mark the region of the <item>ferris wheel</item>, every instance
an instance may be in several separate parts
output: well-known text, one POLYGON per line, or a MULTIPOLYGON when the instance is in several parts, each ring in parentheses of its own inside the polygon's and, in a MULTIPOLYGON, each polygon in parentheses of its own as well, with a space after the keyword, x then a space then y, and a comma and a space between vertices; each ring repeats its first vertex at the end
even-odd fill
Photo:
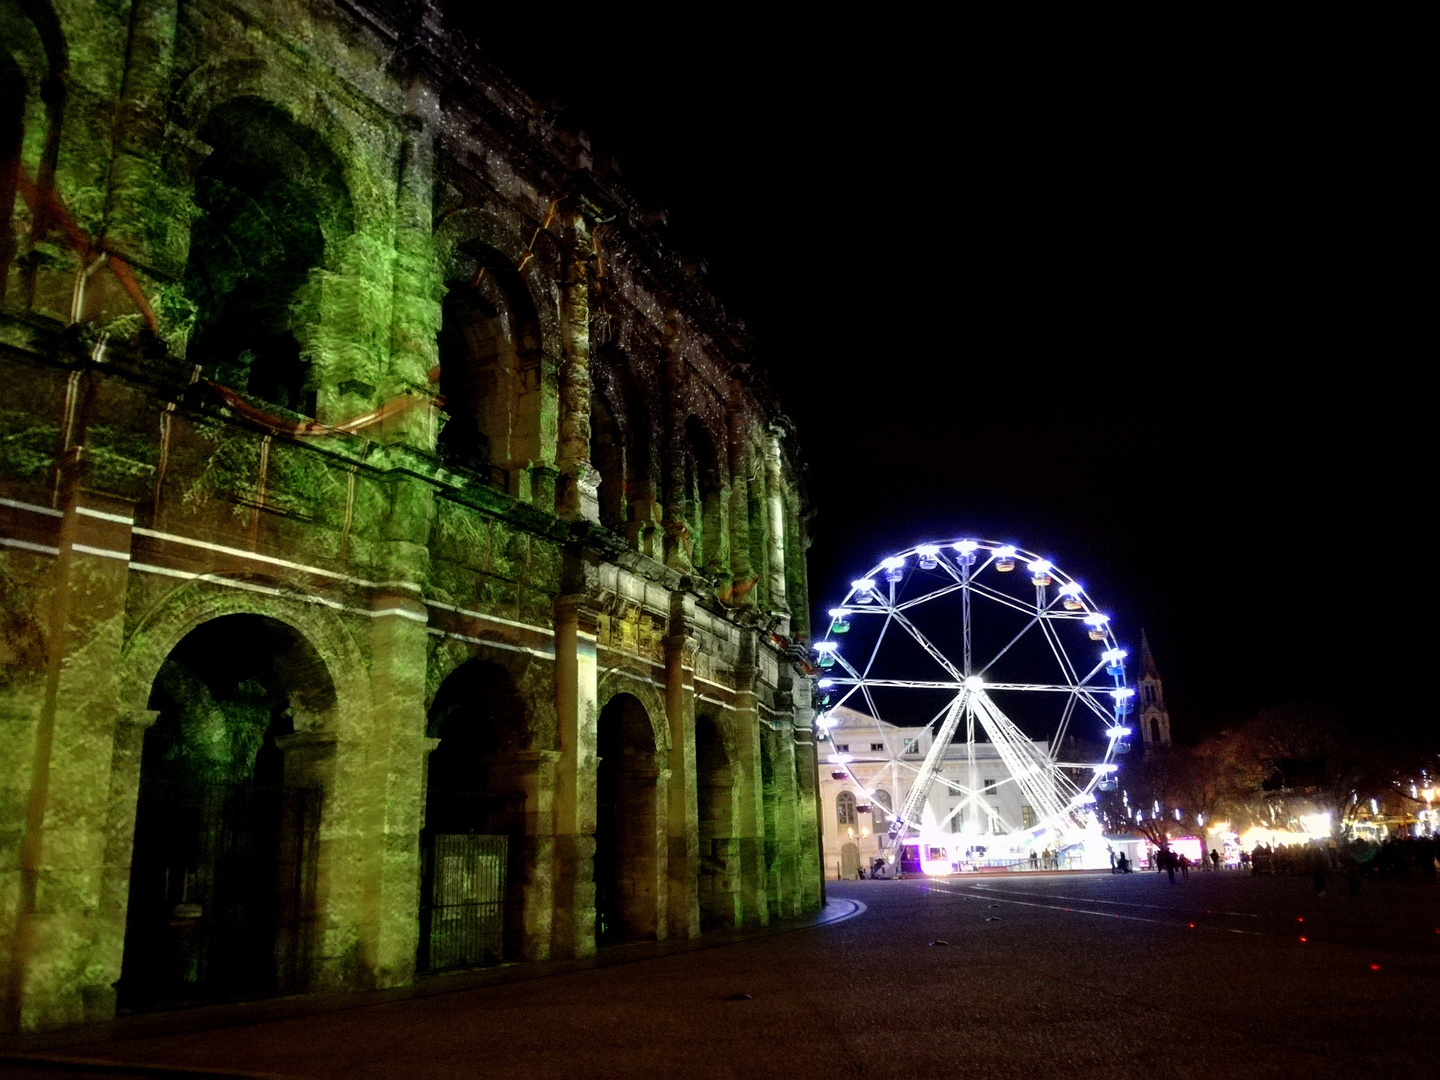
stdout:
POLYGON ((893 810, 882 846, 892 864, 906 842, 946 842, 982 831, 990 844, 1008 839, 1012 850, 1046 836, 1095 827, 1090 809, 1097 791, 1115 790, 1115 757, 1128 751, 1133 690, 1125 685, 1125 651, 1118 646, 1108 619, 1076 580, 1039 555, 990 540, 963 539, 919 545, 886 559, 852 584, 843 602, 830 611, 829 632, 813 646, 822 673, 817 683, 820 739, 843 726, 847 740, 827 755, 836 779, 848 778, 867 802, 882 795, 880 775, 905 794, 893 810), (873 725, 869 740, 855 733, 867 724, 873 725))

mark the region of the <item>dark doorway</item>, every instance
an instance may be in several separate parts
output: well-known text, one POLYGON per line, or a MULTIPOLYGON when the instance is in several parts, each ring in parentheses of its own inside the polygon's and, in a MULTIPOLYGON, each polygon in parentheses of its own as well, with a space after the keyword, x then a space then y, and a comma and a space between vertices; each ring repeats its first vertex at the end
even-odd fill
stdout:
POLYGON ((734 780, 731 758, 718 722, 707 714, 696 716, 696 770, 700 867, 699 874, 699 903, 702 929, 739 925, 739 860, 735 829, 734 780))
POLYGON ((186 636, 167 659, 154 684, 149 705, 161 713, 144 742, 120 996, 123 1009, 144 1009, 304 990, 309 976, 322 789, 287 773, 282 740, 293 733, 293 715, 315 716, 333 707, 333 688, 316 652, 290 627, 258 616, 236 615, 210 621, 186 636))
POLYGON ((500 759, 526 748, 525 708, 509 672, 497 665, 474 659, 454 670, 441 686, 430 711, 429 733, 440 741, 429 758, 424 825, 421 835, 422 882, 417 970, 431 972, 496 963, 518 952, 519 919, 511 916, 523 902, 522 852, 525 808, 525 793, 491 782, 500 759))
POLYGON ((642 703, 630 694, 617 694, 605 705, 598 720, 599 765, 597 779, 597 820, 595 865, 597 938, 603 943, 656 938, 658 929, 657 904, 660 883, 656 749, 650 718, 642 703))

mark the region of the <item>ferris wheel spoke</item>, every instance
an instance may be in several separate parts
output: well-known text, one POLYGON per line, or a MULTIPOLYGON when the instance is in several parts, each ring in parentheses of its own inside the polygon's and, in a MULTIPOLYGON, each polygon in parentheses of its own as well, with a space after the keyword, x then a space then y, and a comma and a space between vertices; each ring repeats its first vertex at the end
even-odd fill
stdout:
POLYGON ((900 611, 908 610, 924 603, 950 595, 965 587, 962 583, 948 585, 926 594, 894 605, 893 610, 900 611))
POLYGON ((888 857, 891 863, 904 841, 906 827, 913 827, 920 831, 922 820, 922 810, 927 801, 932 782, 939 769, 965 707, 969 692, 962 690, 951 703, 945 720, 939 728, 917 777, 906 796, 899 815, 897 826, 892 826, 888 857))
POLYGON ((968 587, 968 591, 984 596, 989 599, 1024 614, 1029 615, 1034 613, 1034 604, 1026 604, 976 581, 972 578, 968 587))
POLYGON ((1059 803, 1045 785, 1036 784, 1033 779, 1037 774, 1049 772, 1049 766, 1031 742, 984 692, 975 695, 974 704, 975 712, 990 739, 1015 778, 1018 786, 1048 813, 1059 813, 1059 803))
POLYGON ((1050 745, 1050 750, 1052 757, 1059 752, 1060 748, 1067 733, 1069 724, 1074 712, 1074 707, 1079 695, 1072 695, 1066 702, 1063 708, 1061 719, 1054 737, 1050 745))
POLYGON ((904 616, 897 611, 893 613, 894 619, 938 664, 958 681, 963 681, 963 674, 944 655, 939 649, 904 616))
POLYGON ((880 712, 871 694, 868 686, 861 685, 860 690, 866 701, 871 714, 877 718, 883 720, 883 717, 880 716, 880 712))
POLYGON ((857 683, 850 686, 842 696, 836 702, 831 705, 826 707, 826 711, 832 711, 841 707, 858 691, 862 691, 862 687, 857 683))
POLYGON ((984 665, 980 668, 978 674, 983 677, 986 672, 992 667, 1040 621, 1037 617, 1032 617, 1019 632, 984 665))
POLYGON ((887 618, 882 626, 876 641, 871 651, 871 655, 866 665, 864 674, 868 676, 874 665, 894 617, 893 611, 887 609, 887 618))
MULTIPOLYGON (((1047 626, 1043 628, 1046 639, 1061 668, 1074 684, 1078 681, 1081 686, 1088 680, 1078 680, 1073 664, 1061 645, 1053 628, 1047 626)), ((1063 711, 1062 718, 1051 745, 1051 754, 1057 753, 1067 731, 1076 699, 1080 696, 1078 692, 1067 701, 1063 711)))
POLYGON ((1042 632, 1061 670, 1069 679, 1074 684, 1079 682, 1073 665, 1068 656, 1060 644, 1055 629, 1042 622, 1042 632))

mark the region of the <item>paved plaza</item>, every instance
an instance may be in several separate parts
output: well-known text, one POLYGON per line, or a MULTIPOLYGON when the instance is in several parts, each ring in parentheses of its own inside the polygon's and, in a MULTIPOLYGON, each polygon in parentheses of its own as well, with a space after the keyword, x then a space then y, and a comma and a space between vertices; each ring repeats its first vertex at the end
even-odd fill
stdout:
POLYGON ((608 950, 598 961, 535 978, 533 967, 455 977, 355 1006, 354 999, 222 1008, 207 1013, 132 1019, 88 1036, 6 1043, 0 1074, 16 1077, 173 1075, 167 1070, 194 1070, 202 1075, 367 1078, 420 1077, 1089 1077, 1345 1077, 1437 1075, 1440 1063, 1440 887, 1432 882, 1371 882, 1355 897, 1337 879, 1320 898, 1309 879, 1194 872, 1172 886, 1159 874, 1030 873, 924 881, 829 883, 831 921, 679 952, 648 945, 608 950))

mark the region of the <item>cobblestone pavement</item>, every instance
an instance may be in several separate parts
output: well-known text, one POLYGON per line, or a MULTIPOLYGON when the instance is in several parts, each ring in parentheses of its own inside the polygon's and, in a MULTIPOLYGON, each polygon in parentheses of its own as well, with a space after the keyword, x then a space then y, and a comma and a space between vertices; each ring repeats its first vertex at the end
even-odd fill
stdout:
MULTIPOLYGON (((1440 1075, 1440 887, 1433 882, 1376 883, 1353 897, 1342 886, 1319 898, 1308 878, 1275 878, 1198 872, 1172 886, 1161 875, 1031 873, 928 881, 830 883, 831 899, 859 901, 865 908, 854 918, 716 947, 598 965, 560 974, 306 1015, 242 1021, 214 1013, 226 1026, 157 1034, 155 1025, 110 1028, 105 1041, 14 1045, 7 1051, 125 1066, 122 1072, 72 1066, 68 1075, 170 1075, 162 1069, 203 1069, 210 1075, 366 1078, 419 1077, 801 1077, 842 1076, 972 1077, 1353 1077, 1440 1075)), ((12 1057, 0 1064, 0 1073, 18 1078, 59 1076, 56 1066, 12 1057)))

